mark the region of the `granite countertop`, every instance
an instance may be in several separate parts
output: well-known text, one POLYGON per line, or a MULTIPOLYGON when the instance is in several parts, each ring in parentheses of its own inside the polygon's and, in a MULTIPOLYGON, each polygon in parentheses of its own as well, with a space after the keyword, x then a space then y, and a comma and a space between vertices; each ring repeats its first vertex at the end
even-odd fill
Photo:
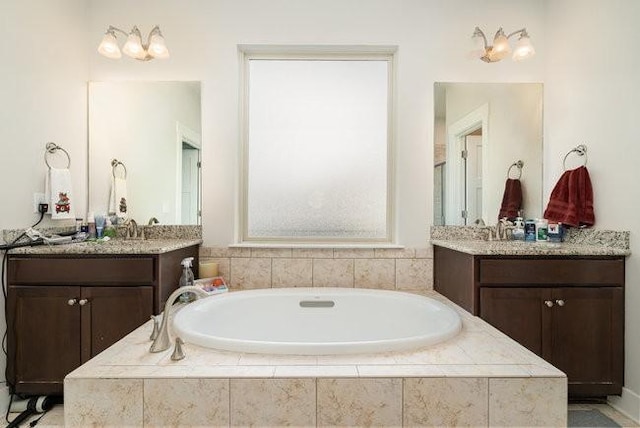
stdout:
POLYGON ((506 241, 489 241, 485 240, 487 233, 486 229, 474 226, 432 226, 431 231, 431 245, 443 247, 473 255, 492 255, 543 256, 627 256, 631 255, 630 246, 630 231, 589 229, 569 229, 565 235, 565 241, 561 243, 542 242, 506 241))
POLYGON ((573 243, 569 242, 557 243, 513 241, 457 240, 432 239, 430 244, 474 255, 488 255, 557 256, 627 256, 631 254, 629 249, 583 243, 573 243))
POLYGON ((21 247, 10 250, 10 254, 48 255, 69 254, 160 254, 195 245, 200 245, 203 241, 199 238, 172 238, 170 239, 157 239, 135 240, 115 239, 105 242, 92 241, 57 245, 42 245, 31 247, 21 247))

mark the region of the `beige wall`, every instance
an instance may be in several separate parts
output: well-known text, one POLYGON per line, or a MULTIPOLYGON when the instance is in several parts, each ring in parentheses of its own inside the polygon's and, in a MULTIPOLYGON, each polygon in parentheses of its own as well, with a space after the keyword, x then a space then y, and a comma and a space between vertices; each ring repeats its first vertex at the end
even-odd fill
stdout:
POLYGON ((640 153, 637 128, 638 117, 640 50, 633 47, 640 38, 640 28, 637 23, 640 12, 640 2, 632 0, 595 1, 566 0, 548 2, 548 39, 555 41, 548 45, 548 57, 545 81, 545 186, 545 201, 562 172, 562 159, 567 151, 579 144, 588 146, 588 167, 593 187, 596 228, 631 230, 631 256, 627 258, 626 270, 625 371, 625 389, 621 400, 617 400, 617 405, 636 420, 640 420, 640 304, 640 223, 637 218, 640 207, 639 167, 640 153), (588 49, 576 48, 583 45, 585 29, 597 29, 597 36, 589 38, 588 49))

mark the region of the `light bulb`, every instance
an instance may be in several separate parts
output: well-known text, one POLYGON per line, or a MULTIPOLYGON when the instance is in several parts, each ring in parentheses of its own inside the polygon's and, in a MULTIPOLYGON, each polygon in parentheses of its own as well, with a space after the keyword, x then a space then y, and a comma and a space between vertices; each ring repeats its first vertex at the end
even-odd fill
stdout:
POLYGON ((98 48, 98 52, 105 57, 113 59, 117 59, 121 57, 121 52, 118 46, 116 37, 113 31, 108 31, 104 36, 98 48))
POLYGON ((148 50, 149 55, 155 58, 161 59, 165 59, 169 57, 169 52, 166 46, 165 40, 159 30, 155 30, 151 36, 149 45, 148 50))
POLYGON ((142 45, 140 34, 138 29, 135 26, 129 35, 125 44, 123 48, 123 52, 127 55, 133 58, 138 59, 143 59, 146 57, 146 53, 142 45))
POLYGON ((512 59, 516 61, 527 59, 535 55, 535 50, 531 43, 530 39, 527 33, 523 31, 523 33, 517 42, 515 48, 513 52, 512 59))
POLYGON ((470 57, 478 59, 484 57, 486 53, 485 39, 480 29, 477 27, 472 36, 472 49, 470 52, 470 57))
POLYGON ((494 38, 493 44, 491 52, 491 56, 496 62, 506 57, 511 51, 510 45, 508 40, 501 27, 496 34, 494 38))

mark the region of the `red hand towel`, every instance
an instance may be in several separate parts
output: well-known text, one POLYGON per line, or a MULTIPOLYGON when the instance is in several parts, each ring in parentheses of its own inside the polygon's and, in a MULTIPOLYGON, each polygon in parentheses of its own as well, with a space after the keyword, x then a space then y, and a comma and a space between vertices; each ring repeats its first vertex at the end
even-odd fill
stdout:
POLYGON ((518 212, 521 208, 522 204, 522 191, 520 179, 513 179, 507 178, 501 206, 498 219, 504 218, 505 217, 510 219, 518 217, 518 212))
POLYGON ((583 166, 573 170, 565 171, 558 181, 551 194, 549 202, 543 216, 549 220, 562 223, 569 226, 578 227, 583 225, 587 226, 591 226, 595 223, 595 219, 593 207, 593 192, 588 170, 583 166))

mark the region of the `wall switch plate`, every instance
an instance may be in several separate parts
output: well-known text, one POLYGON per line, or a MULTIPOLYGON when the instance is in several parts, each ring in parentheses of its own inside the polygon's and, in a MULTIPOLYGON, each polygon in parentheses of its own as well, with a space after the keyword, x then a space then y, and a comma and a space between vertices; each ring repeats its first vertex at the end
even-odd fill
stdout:
POLYGON ((34 193, 33 196, 33 212, 37 214, 39 212, 38 208, 40 203, 45 204, 48 202, 45 199, 45 194, 43 193, 34 193))

